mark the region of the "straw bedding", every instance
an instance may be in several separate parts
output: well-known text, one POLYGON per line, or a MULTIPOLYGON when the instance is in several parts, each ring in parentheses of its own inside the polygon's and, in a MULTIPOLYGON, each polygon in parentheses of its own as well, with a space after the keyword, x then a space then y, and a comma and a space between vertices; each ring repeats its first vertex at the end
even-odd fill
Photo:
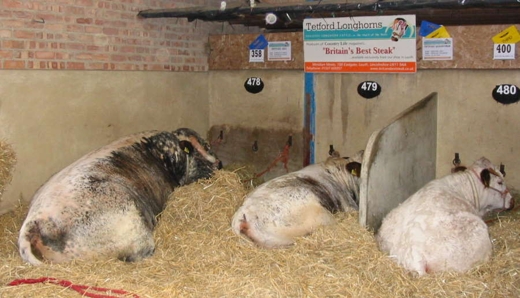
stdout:
POLYGON ((6 286, 12 280, 26 278, 51 277, 68 280, 76 284, 125 290, 141 297, 520 297, 520 216, 515 212, 500 214, 489 226, 495 249, 492 260, 464 274, 445 273, 416 278, 405 272, 377 249, 371 233, 358 225, 356 212, 337 214, 337 224, 319 230, 311 235, 300 238, 296 245, 285 249, 272 250, 260 249, 234 234, 230 229, 230 219, 249 190, 241 183, 239 175, 235 172, 220 170, 212 178, 179 188, 172 194, 171 201, 161 216, 155 235, 157 245, 155 254, 146 260, 135 263, 126 263, 115 260, 102 260, 93 262, 79 261, 67 264, 36 267, 25 264, 21 261, 16 248, 18 230, 27 210, 27 206, 22 206, 11 212, 0 217, 0 267, 0 297, 81 297, 77 292, 48 283, 16 286, 6 286))
POLYGON ((12 173, 14 169, 16 162, 16 155, 11 145, 5 141, 0 140, 0 201, 6 186, 11 182, 12 178, 12 173))

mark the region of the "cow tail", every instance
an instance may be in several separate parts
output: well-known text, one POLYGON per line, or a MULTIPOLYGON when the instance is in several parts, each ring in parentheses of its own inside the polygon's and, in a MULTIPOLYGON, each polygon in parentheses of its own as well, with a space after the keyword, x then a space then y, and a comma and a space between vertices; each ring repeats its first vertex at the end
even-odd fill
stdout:
POLYGON ((38 265, 42 264, 42 252, 43 244, 41 238, 40 229, 37 221, 29 221, 24 224, 20 232, 18 245, 20 254, 23 260, 33 265, 38 265))
POLYGON ((233 224, 233 228, 236 234, 244 236, 250 240, 254 242, 257 242, 251 234, 250 225, 250 223, 248 222, 245 214, 242 214, 241 218, 237 217, 235 218, 233 224))

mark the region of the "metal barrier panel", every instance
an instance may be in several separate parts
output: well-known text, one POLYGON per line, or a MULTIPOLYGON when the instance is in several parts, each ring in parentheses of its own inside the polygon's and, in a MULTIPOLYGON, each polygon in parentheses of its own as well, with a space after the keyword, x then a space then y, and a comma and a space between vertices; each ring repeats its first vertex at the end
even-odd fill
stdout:
POLYGON ((361 176, 359 215, 359 221, 361 225, 375 232, 379 228, 383 219, 386 214, 431 180, 436 178, 437 124, 437 93, 432 93, 409 108, 396 117, 389 125, 373 133, 369 139, 365 151, 361 176))

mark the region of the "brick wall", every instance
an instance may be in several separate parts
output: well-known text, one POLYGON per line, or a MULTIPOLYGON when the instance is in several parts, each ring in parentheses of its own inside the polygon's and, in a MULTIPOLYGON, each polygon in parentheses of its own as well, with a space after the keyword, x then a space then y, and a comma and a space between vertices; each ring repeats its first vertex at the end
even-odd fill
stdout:
POLYGON ((87 70, 151 70, 174 71, 204 71, 208 69, 207 57, 209 48, 207 38, 209 33, 238 33, 251 30, 242 28, 224 26, 218 23, 196 21, 191 23, 184 19, 167 18, 163 19, 139 19, 136 14, 141 10, 204 5, 221 2, 213 0, 175 1, 147 0, 53 0, 48 1, 28 0, 3 0, 0 9, 0 69, 64 69, 87 70))

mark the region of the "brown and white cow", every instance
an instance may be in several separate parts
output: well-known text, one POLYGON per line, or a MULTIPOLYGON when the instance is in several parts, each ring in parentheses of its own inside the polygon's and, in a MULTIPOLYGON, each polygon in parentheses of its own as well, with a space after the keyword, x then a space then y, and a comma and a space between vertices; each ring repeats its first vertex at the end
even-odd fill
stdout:
POLYGON ((483 157, 477 161, 465 171, 453 173, 442 178, 431 181, 388 214, 384 219, 381 226, 376 235, 376 239, 381 250, 385 252, 401 266, 411 272, 420 276, 429 273, 441 271, 454 271, 463 272, 470 269, 477 264, 487 261, 492 253, 492 245, 488 232, 487 224, 481 218, 491 210, 500 209, 509 209, 513 207, 514 201, 505 184, 504 179, 498 168, 487 159, 483 157))
POLYGON ((310 165, 300 170, 272 179, 259 186, 246 196, 242 206, 235 213, 232 220, 232 228, 235 233, 246 237, 261 247, 272 248, 287 246, 293 244, 296 238, 310 233, 321 226, 334 223, 333 213, 341 211, 358 210, 359 184, 359 176, 361 168, 362 151, 355 158, 348 158, 329 157, 325 162, 310 165))
POLYGON ((43 262, 60 263, 75 259, 116 258, 127 261, 136 261, 151 255, 154 251, 153 231, 157 222, 157 218, 175 187, 188 184, 202 178, 210 177, 215 170, 222 166, 207 144, 194 130, 182 128, 172 132, 148 131, 127 136, 86 155, 54 175, 35 193, 26 218, 21 228, 18 242, 20 255, 27 262, 37 265, 43 262))

